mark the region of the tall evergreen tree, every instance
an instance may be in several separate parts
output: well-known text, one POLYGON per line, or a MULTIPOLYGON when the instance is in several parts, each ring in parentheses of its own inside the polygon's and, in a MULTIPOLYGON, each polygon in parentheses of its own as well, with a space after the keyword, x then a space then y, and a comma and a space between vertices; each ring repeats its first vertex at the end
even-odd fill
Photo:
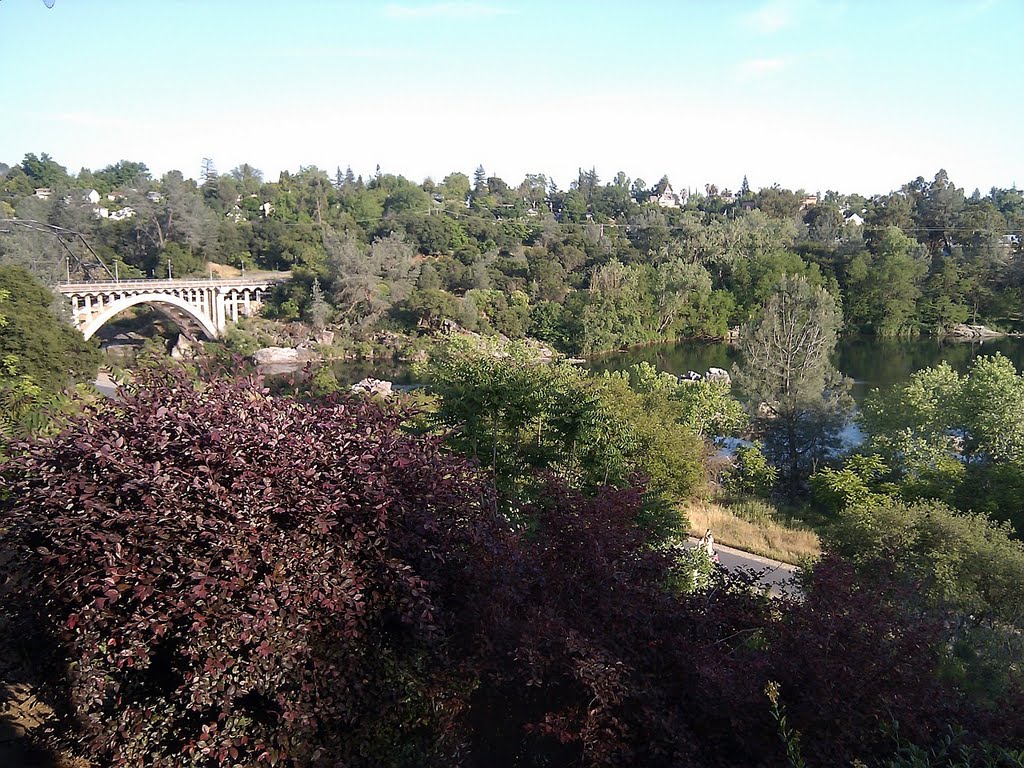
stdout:
POLYGON ((473 191, 475 195, 482 195, 487 193, 487 183, 486 185, 487 174, 481 163, 474 171, 473 180, 474 182, 473 191))
POLYGON ((760 315, 743 329, 740 345, 744 365, 736 370, 737 382, 750 405, 756 430, 765 443, 766 451, 780 471, 785 493, 790 499, 799 495, 806 477, 839 446, 839 432, 847 422, 852 402, 848 393, 849 384, 832 365, 830 358, 837 341, 841 318, 835 299, 822 287, 814 287, 803 277, 786 275, 779 281, 760 315))

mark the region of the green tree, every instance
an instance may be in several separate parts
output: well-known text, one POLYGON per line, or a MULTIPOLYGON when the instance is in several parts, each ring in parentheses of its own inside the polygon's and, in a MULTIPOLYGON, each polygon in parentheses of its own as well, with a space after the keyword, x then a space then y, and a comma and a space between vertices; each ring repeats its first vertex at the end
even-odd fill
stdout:
POLYGON ((674 420, 684 425, 699 436, 706 438, 732 435, 741 431, 748 422, 741 403, 732 396, 730 383, 722 380, 703 379, 699 381, 682 380, 671 374, 660 372, 651 364, 645 362, 631 367, 625 372, 607 375, 624 378, 635 392, 656 401, 669 400, 675 410, 674 420))
POLYGON ((847 420, 851 405, 847 383, 830 362, 840 323, 839 310, 833 297, 822 288, 814 288, 805 278, 786 276, 778 284, 759 316, 743 328, 740 344, 743 362, 736 370, 736 380, 751 409, 755 430, 764 443, 767 454, 778 467, 786 495, 793 498, 801 492, 805 478, 839 447, 839 432, 847 420))
POLYGON ((27 153, 22 160, 21 169, 34 186, 63 190, 68 187, 70 180, 65 167, 60 165, 44 152, 38 157, 33 153, 27 153))
POLYGON ((21 376, 25 375, 45 393, 57 393, 77 382, 90 381, 95 377, 99 362, 99 352, 95 342, 84 340, 79 332, 61 320, 55 310, 56 296, 26 270, 15 266, 1 266, 0 271, 0 290, 8 296, 3 305, 3 311, 6 321, 0 329, 0 360, 11 361, 21 376))
POLYGON ((906 504, 878 497, 864 503, 852 505, 841 512, 826 537, 833 550, 855 563, 875 566, 881 560, 922 586, 931 600, 950 606, 980 621, 1001 620, 1017 626, 1024 626, 1024 592, 1019 588, 1024 581, 1024 544, 1014 538, 1008 525, 995 523, 982 515, 963 514, 937 502, 906 504))
POLYGON ((1007 358, 1000 355, 977 358, 964 376, 957 373, 946 363, 914 373, 906 384, 887 393, 873 393, 865 402, 859 419, 868 435, 866 450, 878 454, 890 468, 898 491, 909 499, 939 498, 962 509, 987 513, 999 519, 1010 520, 1019 531, 1024 531, 1024 503, 1020 494, 1024 487, 1024 378, 1007 358))
POLYGON ((104 194, 130 186, 145 185, 150 179, 150 173, 148 168, 144 163, 125 160, 121 160, 94 173, 93 177, 96 182, 96 187, 99 192, 104 194))
POLYGON ((454 172, 445 176, 439 189, 446 200, 458 203, 460 205, 464 204, 470 192, 471 187, 469 178, 465 174, 458 172, 454 172))
POLYGON ((542 362, 529 347, 519 344, 504 345, 457 340, 436 349, 422 370, 432 392, 440 397, 430 423, 447 431, 449 443, 456 449, 475 458, 493 471, 498 487, 517 505, 538 488, 541 472, 552 473, 574 487, 591 490, 603 485, 628 487, 639 474, 646 477, 659 500, 679 500, 692 489, 702 474, 702 442, 681 420, 681 409, 660 391, 636 392, 624 377, 591 377, 578 367, 562 361, 542 362))
POLYGON ((895 227, 887 227, 875 246, 873 254, 863 253, 853 259, 847 271, 847 282, 852 325, 882 336, 911 335, 919 330, 918 302, 921 296, 921 285, 928 271, 927 249, 895 227))
POLYGON ((316 331, 321 331, 326 326, 331 314, 331 308, 326 300, 318 278, 314 278, 311 288, 311 292, 309 304, 307 310, 307 316, 311 324, 316 331))
POLYGON ((478 197, 486 195, 488 193, 487 182, 487 175, 485 170, 481 163, 475 170, 473 176, 473 194, 478 197))
POLYGON ((408 298, 415 286, 419 268, 413 248, 397 233, 375 240, 368 249, 364 249, 351 234, 344 232, 339 233, 327 227, 324 232, 324 245, 327 251, 327 266, 333 300, 343 318, 361 327, 366 327, 377 321, 387 311, 408 298))

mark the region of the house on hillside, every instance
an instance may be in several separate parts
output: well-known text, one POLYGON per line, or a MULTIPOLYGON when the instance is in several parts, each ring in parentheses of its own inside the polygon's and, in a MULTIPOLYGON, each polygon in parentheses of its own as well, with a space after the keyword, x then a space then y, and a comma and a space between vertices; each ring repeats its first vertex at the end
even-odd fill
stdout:
POLYGON ((808 194, 801 199, 800 210, 805 210, 813 206, 817 205, 819 200, 818 195, 814 194, 808 194))
POLYGON ((97 190, 91 189, 83 195, 83 200, 88 202, 94 206, 98 204, 101 198, 101 197, 97 190))
POLYGON ((49 199, 53 193, 53 189, 45 187, 41 187, 39 188, 35 188, 34 193, 34 197, 45 200, 49 199))
POLYGON ((865 221, 858 213, 853 213, 845 218, 845 223, 854 225, 859 226, 863 226, 865 221))
POLYGON ((998 247, 1007 255, 1019 248, 1021 240, 1019 235, 1015 234, 1006 234, 1001 236, 998 243, 998 247))
POLYGON ((664 191, 659 195, 651 195, 648 201, 665 208, 676 208, 685 206, 688 200, 688 192, 684 190, 682 193, 676 193, 670 184, 666 184, 664 191))

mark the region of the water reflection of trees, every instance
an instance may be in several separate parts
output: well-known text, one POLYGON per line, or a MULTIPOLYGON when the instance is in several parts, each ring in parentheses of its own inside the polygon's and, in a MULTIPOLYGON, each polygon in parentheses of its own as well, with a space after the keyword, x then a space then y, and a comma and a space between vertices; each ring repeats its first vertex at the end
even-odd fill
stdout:
MULTIPOLYGON (((869 390, 877 387, 883 390, 907 380, 913 372, 947 361, 956 371, 964 372, 976 356, 1000 353, 1009 358, 1019 369, 1024 368, 1024 338, 1002 338, 976 342, 941 341, 936 339, 879 339, 871 337, 844 337, 839 340, 833 360, 840 372, 855 381, 854 394, 858 400, 869 390)), ((587 363, 594 370, 624 370, 641 362, 648 362, 659 370, 679 375, 691 370, 702 372, 713 366, 729 370, 739 357, 735 347, 725 343, 682 342, 673 344, 654 345, 601 356, 587 363)))

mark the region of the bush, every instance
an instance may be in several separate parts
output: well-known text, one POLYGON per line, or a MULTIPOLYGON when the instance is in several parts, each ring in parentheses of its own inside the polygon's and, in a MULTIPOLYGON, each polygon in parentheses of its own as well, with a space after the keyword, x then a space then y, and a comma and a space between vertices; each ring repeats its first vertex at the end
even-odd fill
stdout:
POLYGON ((448 444, 492 469, 499 490, 518 501, 533 494, 542 475, 554 475, 568 485, 593 491, 604 486, 629 487, 640 477, 646 478, 654 503, 674 503, 687 497, 703 476, 703 443, 687 425, 680 423, 681 409, 663 392, 640 393, 631 388, 623 376, 595 377, 564 360, 542 361, 529 346, 456 340, 433 349, 429 363, 419 370, 439 400, 430 425, 446 431, 448 444))
POLYGON ((364 399, 313 405, 269 396, 252 382, 193 385, 181 371, 140 373, 138 387, 119 402, 101 403, 55 439, 36 444, 4 467, 2 548, 18 555, 4 566, 3 608, 15 614, 34 656, 52 672, 51 696, 63 690, 91 755, 117 765, 322 764, 327 756, 354 765, 424 764, 451 746, 449 726, 470 683, 465 666, 476 654, 478 614, 468 607, 492 600, 490 561, 501 553, 505 534, 484 511, 489 496, 464 461, 443 455, 436 441, 405 437, 398 429, 402 416, 364 399))
POLYGON ((982 515, 959 513, 940 502, 922 502, 910 504, 875 496, 864 503, 853 505, 842 511, 829 531, 827 543, 831 549, 858 565, 860 576, 869 580, 882 562, 886 569, 920 585, 925 596, 935 603, 969 614, 973 621, 998 620, 1024 626, 1024 597, 1019 586, 1024 582, 1024 545, 1012 537, 1012 529, 1006 524, 998 524, 982 515))
POLYGON ((771 493, 778 478, 778 471, 767 459, 758 445, 741 446, 736 450, 735 465, 727 474, 724 481, 725 488, 730 494, 763 497, 768 497, 771 493))

